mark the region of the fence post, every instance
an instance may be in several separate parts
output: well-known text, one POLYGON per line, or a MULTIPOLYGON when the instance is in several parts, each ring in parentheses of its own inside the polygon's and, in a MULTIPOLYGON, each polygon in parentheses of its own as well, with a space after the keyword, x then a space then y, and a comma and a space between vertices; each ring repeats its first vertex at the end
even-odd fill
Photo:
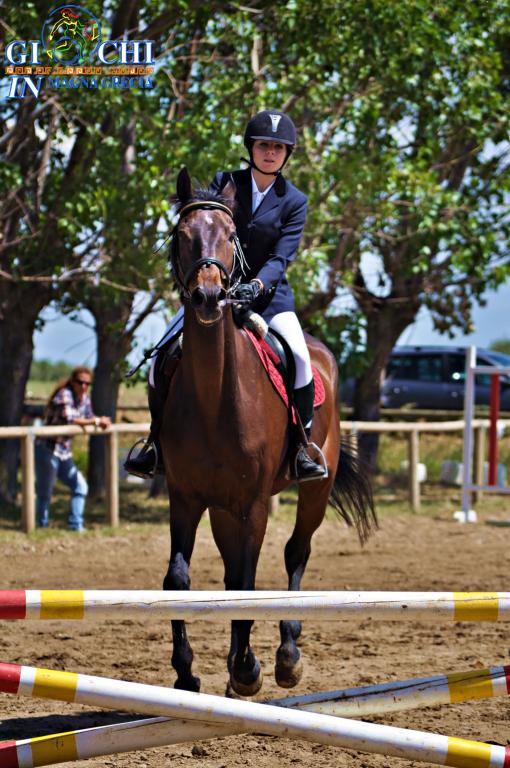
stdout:
MULTIPOLYGON (((486 433, 486 429, 482 424, 476 428, 475 435, 475 484, 480 486, 484 485, 484 463, 485 453, 486 433)), ((478 503, 481 500, 482 494, 481 490, 474 493, 474 501, 478 503)))
POLYGON ((408 453, 409 475, 409 498, 411 506, 414 512, 420 511, 420 487, 418 475, 419 449, 419 430, 410 430, 408 438, 408 453))
POLYGON ((21 455, 22 477, 22 530, 27 533, 32 533, 35 529, 35 483, 34 460, 34 434, 30 432, 21 439, 21 455))
POLYGON ((108 522, 111 527, 118 527, 119 523, 119 487, 118 464, 118 433, 113 429, 107 433, 106 437, 107 461, 106 459, 107 478, 106 490, 107 512, 108 522))
POLYGON ((269 516, 274 517, 278 513, 280 504, 280 498, 279 493, 275 495, 271 496, 269 500, 268 511, 269 516))

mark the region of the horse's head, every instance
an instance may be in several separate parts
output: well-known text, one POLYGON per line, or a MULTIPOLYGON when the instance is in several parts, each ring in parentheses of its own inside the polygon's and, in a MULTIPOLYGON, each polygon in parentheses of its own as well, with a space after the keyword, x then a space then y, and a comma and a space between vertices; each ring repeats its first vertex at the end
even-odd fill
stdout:
POLYGON ((180 171, 177 181, 177 193, 179 220, 172 244, 171 258, 174 275, 184 297, 189 299, 199 322, 204 325, 213 325, 221 319, 226 298, 232 286, 233 275, 236 265, 236 231, 233 219, 235 188, 230 181, 224 189, 221 196, 205 190, 198 190, 193 193, 190 177, 185 167, 180 171))

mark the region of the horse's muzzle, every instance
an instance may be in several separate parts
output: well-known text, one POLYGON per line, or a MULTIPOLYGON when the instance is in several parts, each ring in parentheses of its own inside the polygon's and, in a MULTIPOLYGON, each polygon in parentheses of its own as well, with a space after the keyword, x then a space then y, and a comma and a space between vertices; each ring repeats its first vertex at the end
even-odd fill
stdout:
POLYGON ((204 325, 210 325, 219 321, 222 316, 222 308, 220 302, 224 301, 226 297, 226 292, 222 287, 216 286, 205 286, 199 285, 191 292, 191 304, 196 314, 197 320, 204 325))

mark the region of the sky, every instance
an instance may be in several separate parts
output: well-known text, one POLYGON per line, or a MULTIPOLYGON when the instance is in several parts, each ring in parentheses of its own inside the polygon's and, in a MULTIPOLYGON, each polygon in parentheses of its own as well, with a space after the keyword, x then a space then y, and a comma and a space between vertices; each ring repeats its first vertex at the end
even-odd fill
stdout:
MULTIPOLYGON (((399 339, 398 344, 410 344, 415 345, 432 344, 487 347, 495 340, 510 337, 510 283, 501 287, 498 292, 487 293, 487 306, 483 308, 478 307, 473 310, 475 332, 468 336, 458 335, 453 339, 443 336, 433 330, 432 323, 426 310, 421 311, 416 322, 407 328, 399 339)), ((96 358, 93 319, 89 312, 81 312, 80 323, 74 322, 56 312, 52 307, 45 311, 46 322, 42 331, 37 331, 34 335, 34 358, 55 361, 63 360, 73 365, 84 364, 94 368, 96 358)), ((161 314, 155 314, 146 319, 142 325, 137 336, 140 350, 157 342, 164 331, 165 321, 161 314)), ((129 360, 133 363, 141 358, 141 351, 134 350, 129 360)))

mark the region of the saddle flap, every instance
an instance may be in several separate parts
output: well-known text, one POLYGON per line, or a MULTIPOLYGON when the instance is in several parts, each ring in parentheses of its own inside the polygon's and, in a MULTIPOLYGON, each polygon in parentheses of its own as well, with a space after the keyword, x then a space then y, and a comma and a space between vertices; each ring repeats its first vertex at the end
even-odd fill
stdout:
MULTIPOLYGON (((247 327, 244 327, 244 331, 255 348, 273 386, 287 407, 289 403, 288 389, 282 374, 276 364, 275 359, 281 360, 270 345, 266 341, 261 339, 247 327)), ((325 389, 320 374, 315 366, 312 365, 312 371, 314 379, 315 389, 314 407, 317 408, 323 404, 325 399, 325 389)), ((287 350, 287 358, 294 362, 290 347, 286 345, 287 350)), ((282 338, 279 334, 279 340, 282 338)))
POLYGON ((291 349, 287 341, 273 329, 269 328, 267 336, 261 341, 269 346, 268 354, 270 354, 273 362, 283 379, 288 392, 292 392, 294 388, 296 371, 294 357, 291 349))

